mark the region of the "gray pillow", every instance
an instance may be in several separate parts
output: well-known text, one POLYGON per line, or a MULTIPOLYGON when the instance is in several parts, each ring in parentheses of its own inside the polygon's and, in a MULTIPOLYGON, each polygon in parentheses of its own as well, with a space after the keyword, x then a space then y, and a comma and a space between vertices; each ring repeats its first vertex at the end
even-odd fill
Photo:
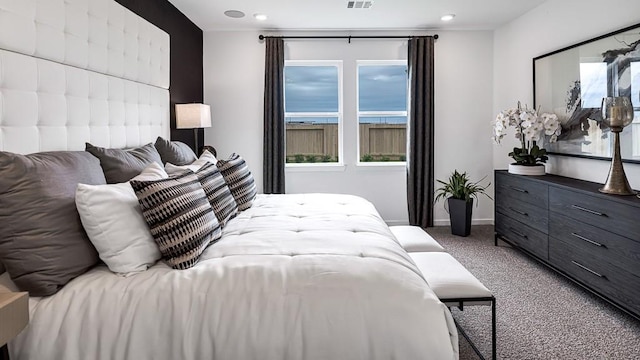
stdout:
POLYGON ((25 155, 21 155, 0 151, 0 230, 0 259, 12 279, 22 291, 28 291, 31 296, 45 296, 54 294, 69 281, 85 272, 98 262, 98 255, 83 229, 75 204, 75 192, 78 183, 93 184, 105 184, 105 179, 98 160, 89 153, 81 151, 70 152, 48 152, 25 155))
POLYGON ((160 137, 158 137, 155 143, 155 147, 161 158, 163 163, 169 163, 180 166, 190 164, 197 160, 197 156, 187 144, 177 141, 170 141, 160 137))
POLYGON ((162 166, 164 165, 157 150, 152 143, 133 149, 114 149, 98 147, 94 146, 90 143, 86 143, 86 150, 99 159, 106 180, 109 184, 126 182, 139 174, 151 163, 155 162, 162 166))

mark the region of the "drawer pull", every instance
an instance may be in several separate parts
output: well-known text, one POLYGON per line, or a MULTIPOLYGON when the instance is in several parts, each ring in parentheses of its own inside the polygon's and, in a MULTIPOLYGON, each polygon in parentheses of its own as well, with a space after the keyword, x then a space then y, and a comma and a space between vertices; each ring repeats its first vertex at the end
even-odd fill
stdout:
POLYGON ((572 208, 586 212, 594 215, 607 217, 607 215, 603 213, 592 210, 576 205, 571 205, 572 208))
POLYGON ((577 238, 584 241, 599 247, 606 247, 606 246, 602 244, 595 241, 589 239, 573 232, 570 234, 577 238))
POLYGON ((508 228, 515 234, 525 239, 528 239, 527 235, 521 233, 515 230, 514 228, 510 227, 508 228))
POLYGON ((524 193, 528 193, 528 191, 524 189, 519 188, 512 186, 509 185, 508 187, 513 190, 514 190, 518 192, 524 193))
POLYGON ((524 216, 528 216, 528 213, 517 210, 511 207, 509 207, 510 210, 514 212, 524 216))
POLYGON ((577 262, 572 260, 571 262, 575 265, 588 272, 601 278, 606 278, 607 277, 597 272, 592 270, 585 266, 577 262))

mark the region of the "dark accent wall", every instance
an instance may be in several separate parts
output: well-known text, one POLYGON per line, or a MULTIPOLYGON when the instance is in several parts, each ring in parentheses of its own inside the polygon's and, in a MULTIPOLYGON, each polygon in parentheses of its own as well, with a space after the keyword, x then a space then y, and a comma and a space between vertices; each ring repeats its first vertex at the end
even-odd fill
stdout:
MULTIPOLYGON (((170 3, 166 0, 115 0, 119 3, 166 32, 170 35, 170 97, 171 139, 182 141, 194 147, 194 133, 192 129, 175 129, 175 104, 186 103, 203 103, 203 31, 170 3)), ((204 130, 199 131, 199 141, 201 147, 204 139, 204 130)))

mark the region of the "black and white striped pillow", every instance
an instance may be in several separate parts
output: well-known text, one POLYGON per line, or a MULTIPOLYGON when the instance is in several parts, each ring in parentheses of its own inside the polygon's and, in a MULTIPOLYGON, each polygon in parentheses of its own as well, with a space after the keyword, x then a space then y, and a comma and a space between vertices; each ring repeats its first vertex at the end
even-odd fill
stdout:
POLYGON ((149 227, 152 235, 158 246, 164 261, 174 269, 186 269, 194 266, 207 246, 221 237, 221 228, 198 178, 192 171, 188 170, 168 179, 145 181, 129 181, 135 192, 145 220, 149 227))
POLYGON ((238 211, 238 206, 223 176, 215 164, 214 164, 208 162, 195 172, 212 207, 221 226, 224 227, 227 221, 235 216, 238 211))
POLYGON ((231 191, 232 194, 238 205, 238 209, 242 211, 250 208, 257 194, 257 191, 254 179, 244 159, 238 155, 234 153, 226 160, 219 160, 217 165, 231 191))

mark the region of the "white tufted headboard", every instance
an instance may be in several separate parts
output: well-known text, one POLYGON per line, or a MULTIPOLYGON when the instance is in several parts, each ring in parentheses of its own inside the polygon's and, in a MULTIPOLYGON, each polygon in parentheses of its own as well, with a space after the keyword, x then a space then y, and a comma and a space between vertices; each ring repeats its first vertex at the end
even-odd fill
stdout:
POLYGON ((104 147, 133 147, 154 141, 157 136, 169 137, 169 35, 112 0, 0 0, 0 150, 21 153, 56 150, 84 150, 85 142, 104 147))

